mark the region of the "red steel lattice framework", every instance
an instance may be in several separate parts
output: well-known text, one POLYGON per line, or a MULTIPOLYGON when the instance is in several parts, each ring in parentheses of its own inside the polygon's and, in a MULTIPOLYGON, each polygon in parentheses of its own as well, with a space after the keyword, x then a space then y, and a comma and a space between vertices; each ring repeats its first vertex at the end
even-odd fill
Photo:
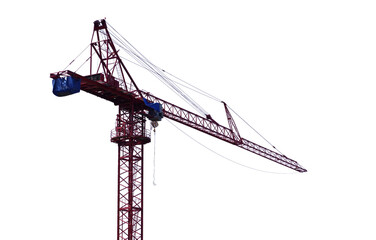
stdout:
POLYGON ((136 104, 132 101, 127 104, 120 105, 116 123, 116 128, 111 131, 111 141, 118 144, 118 215, 117 219, 118 231, 118 240, 139 240, 143 239, 143 164, 143 145, 150 142, 150 135, 145 126, 145 117, 138 112, 136 104))
POLYGON ((90 65, 90 75, 82 76, 74 72, 67 70, 49 74, 51 78, 56 79, 63 77, 70 76, 80 80, 80 89, 91 94, 109 101, 119 106, 119 110, 116 121, 116 127, 111 132, 111 141, 118 144, 118 193, 117 240, 143 240, 143 145, 150 142, 150 132, 146 130, 145 124, 149 109, 145 104, 143 98, 151 102, 161 104, 164 117, 180 123, 256 154, 272 161, 299 172, 307 171, 295 161, 281 154, 266 148, 241 137, 226 105, 225 106, 229 127, 222 126, 212 119, 209 115, 205 118, 148 93, 140 91, 120 58, 108 31, 106 20, 94 21, 94 29, 91 42, 90 65), (95 55, 99 60, 96 65, 93 60, 95 55), (125 80, 126 76, 129 80, 127 84, 125 80))

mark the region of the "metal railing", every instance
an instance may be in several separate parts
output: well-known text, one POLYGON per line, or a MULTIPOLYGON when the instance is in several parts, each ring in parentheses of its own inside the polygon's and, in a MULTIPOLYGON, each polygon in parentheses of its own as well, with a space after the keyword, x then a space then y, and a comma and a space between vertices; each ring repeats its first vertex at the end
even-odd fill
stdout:
POLYGON ((110 137, 111 139, 122 138, 131 138, 129 137, 138 138, 151 138, 151 131, 146 129, 134 129, 132 135, 130 133, 129 129, 128 129, 124 127, 116 127, 116 128, 111 130, 110 137))

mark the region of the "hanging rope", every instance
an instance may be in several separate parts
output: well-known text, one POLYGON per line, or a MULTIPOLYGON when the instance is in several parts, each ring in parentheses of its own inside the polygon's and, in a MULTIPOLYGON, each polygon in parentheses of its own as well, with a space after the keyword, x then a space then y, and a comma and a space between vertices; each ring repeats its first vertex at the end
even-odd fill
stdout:
POLYGON ((156 127, 153 126, 154 136, 154 147, 153 162, 153 184, 154 186, 158 185, 156 183, 156 175, 155 177, 156 173, 156 127))

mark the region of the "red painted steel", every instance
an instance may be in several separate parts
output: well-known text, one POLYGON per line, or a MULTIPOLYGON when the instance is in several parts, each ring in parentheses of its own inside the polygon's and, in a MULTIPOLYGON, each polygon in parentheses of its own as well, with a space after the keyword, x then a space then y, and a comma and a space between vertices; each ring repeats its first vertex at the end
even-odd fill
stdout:
POLYGON ((163 112, 164 116, 170 119, 185 125, 222 140, 229 143, 233 144, 239 147, 263 157, 267 159, 299 172, 306 172, 307 170, 302 167, 295 161, 285 156, 255 143, 244 138, 241 138, 239 133, 234 133, 234 131, 226 127, 225 127, 210 119, 201 117, 201 116, 179 107, 166 101, 159 98, 155 97, 148 93, 144 93, 144 97, 153 102, 161 103, 163 108, 163 112))
POLYGON ((150 142, 150 133, 145 130, 145 116, 141 114, 139 108, 132 100, 129 103, 119 106, 119 112, 115 129, 111 133, 111 141, 118 144, 118 216, 117 223, 118 227, 117 240, 143 240, 143 165, 144 161, 143 154, 143 145, 150 142))
MULTIPOLYGON (((306 172, 307 170, 302 167, 294 160, 283 155, 244 138, 237 139, 235 132, 227 127, 221 125, 209 118, 205 118, 157 97, 145 92, 141 91, 143 95, 148 101, 161 104, 163 109, 164 118, 165 117, 185 125, 234 145, 261 156, 267 159, 299 172, 306 172)), ((137 93, 131 92, 126 92, 125 90, 108 86, 104 83, 93 82, 87 78, 68 71, 52 74, 51 77, 59 75, 71 75, 81 79, 81 89, 97 96, 113 102, 117 104, 125 103, 133 99, 138 106, 146 111, 146 107, 137 93)))
POLYGON ((230 128, 234 135, 233 138, 237 143, 237 144, 241 144, 242 143, 242 139, 240 135, 239 131, 231 114, 228 108, 226 103, 222 101, 222 102, 224 105, 225 110, 228 122, 228 124, 230 128))
POLYGON ((118 86, 123 89, 127 91, 132 91, 133 88, 142 98, 142 95, 131 75, 118 54, 118 51, 115 46, 108 30, 106 21, 103 19, 94 22, 94 30, 92 36, 91 42, 90 67, 90 75, 101 73, 103 73, 105 80, 107 84, 116 87, 118 86), (96 66, 93 60, 95 59, 93 56, 93 49, 99 60, 99 64, 96 66), (130 84, 128 86, 125 81, 126 77, 130 80, 130 84))
POLYGON ((150 102, 162 104, 163 116, 202 132, 261 156, 265 158, 299 172, 307 172, 297 162, 283 155, 261 146, 241 137, 233 119, 225 103, 225 110, 230 128, 220 125, 209 116, 203 117, 145 92, 139 90, 135 82, 122 61, 107 29, 106 20, 94 21, 94 29, 91 42, 90 61, 90 75, 83 76, 68 70, 50 74, 51 78, 55 79, 62 76, 71 76, 81 80, 81 90, 112 102, 120 107, 115 129, 111 131, 111 141, 118 144, 118 229, 117 240, 142 240, 143 232, 143 145, 150 142, 150 134, 145 128, 145 121, 149 108, 144 104, 143 97, 150 102), (95 56, 99 58, 99 63, 94 63, 95 56))

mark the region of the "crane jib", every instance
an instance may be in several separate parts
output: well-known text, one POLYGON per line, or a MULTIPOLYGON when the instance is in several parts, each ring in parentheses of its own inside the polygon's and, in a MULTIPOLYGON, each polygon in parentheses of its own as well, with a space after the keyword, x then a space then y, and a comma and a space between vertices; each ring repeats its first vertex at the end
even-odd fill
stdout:
POLYGON ((135 102, 139 109, 147 110, 145 116, 152 121, 159 121, 164 117, 168 118, 229 143, 233 144, 243 149, 299 172, 306 172, 307 170, 302 167, 295 161, 283 155, 243 138, 238 139, 232 129, 221 125, 209 118, 204 118, 198 115, 164 100, 154 96, 149 93, 141 91, 145 98, 140 98, 136 92, 129 92, 101 80, 104 76, 98 75, 82 76, 76 73, 67 70, 49 75, 53 78, 54 86, 54 94, 57 96, 66 96, 79 91, 78 83, 81 83, 81 90, 97 96, 112 102, 116 105, 120 105, 129 102, 135 102))

